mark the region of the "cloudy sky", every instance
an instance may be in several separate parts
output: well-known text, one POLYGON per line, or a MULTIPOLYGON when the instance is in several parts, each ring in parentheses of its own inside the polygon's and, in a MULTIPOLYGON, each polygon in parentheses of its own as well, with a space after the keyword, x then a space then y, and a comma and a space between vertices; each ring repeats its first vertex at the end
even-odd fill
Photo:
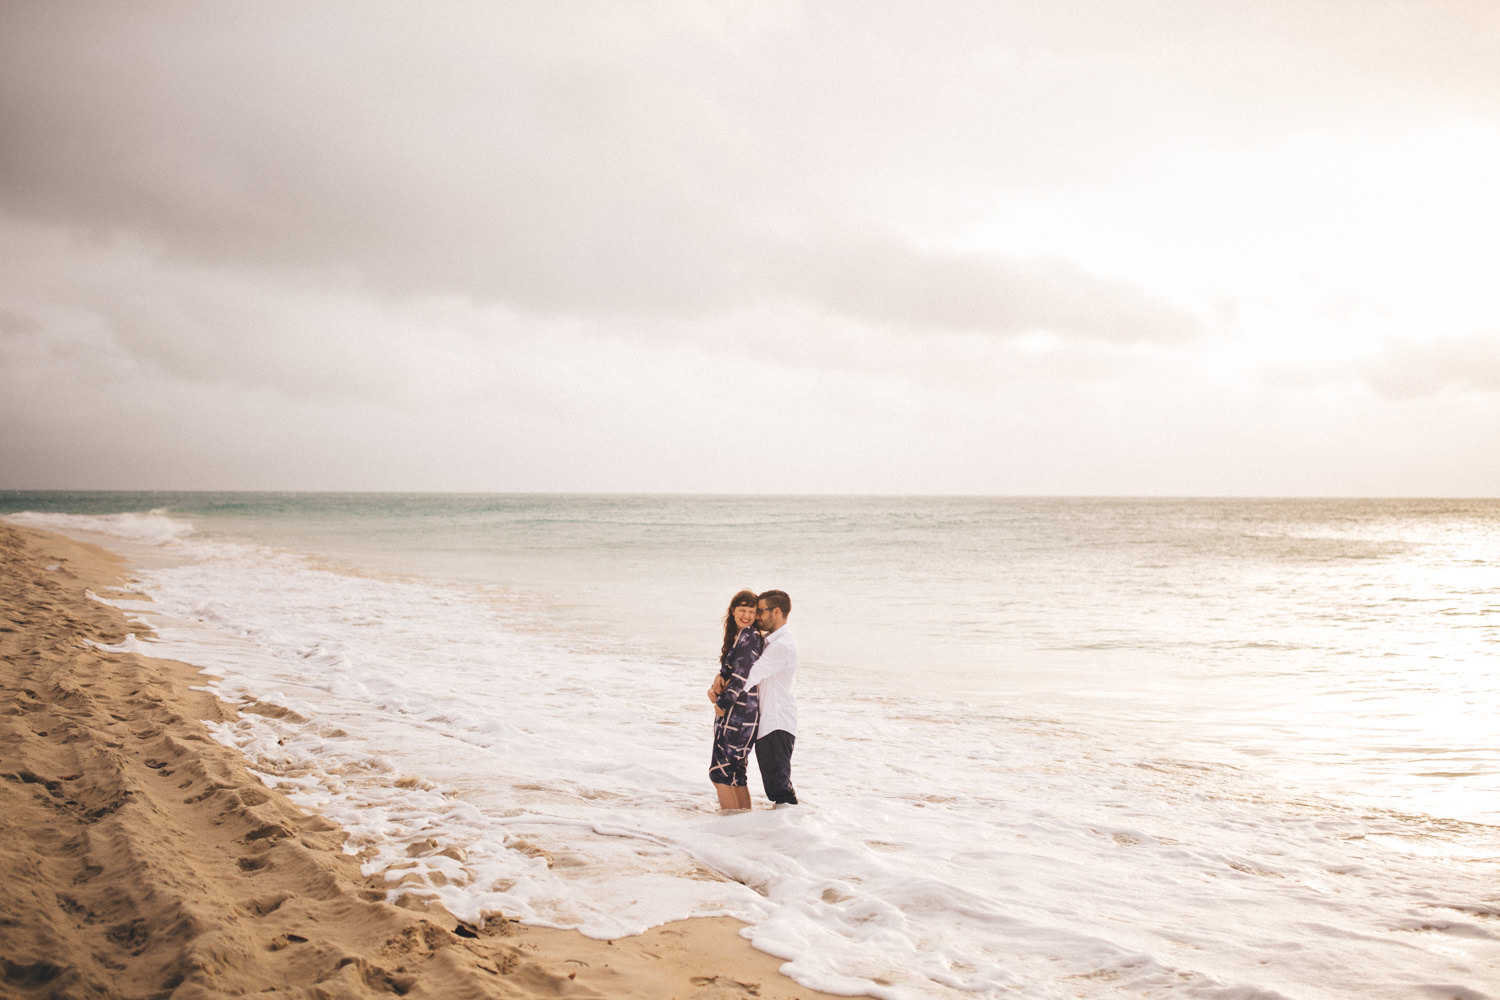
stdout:
POLYGON ((773 2, 86 2, 5 0, 0 18, 0 487, 1071 494, 1500 495, 1500 6, 1490 0, 1052 0, 773 2))

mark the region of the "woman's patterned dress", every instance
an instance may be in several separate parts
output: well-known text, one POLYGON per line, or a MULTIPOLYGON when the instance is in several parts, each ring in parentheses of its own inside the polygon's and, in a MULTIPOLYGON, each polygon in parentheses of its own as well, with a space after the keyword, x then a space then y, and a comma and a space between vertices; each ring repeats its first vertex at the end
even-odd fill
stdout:
POLYGON ((715 722, 710 778, 714 784, 734 786, 747 785, 746 762, 755 739, 759 716, 759 699, 757 690, 746 691, 744 685, 751 668, 763 651, 764 639, 754 627, 746 627, 740 631, 733 645, 721 661, 720 676, 726 680, 724 691, 719 698, 719 705, 727 710, 715 722))

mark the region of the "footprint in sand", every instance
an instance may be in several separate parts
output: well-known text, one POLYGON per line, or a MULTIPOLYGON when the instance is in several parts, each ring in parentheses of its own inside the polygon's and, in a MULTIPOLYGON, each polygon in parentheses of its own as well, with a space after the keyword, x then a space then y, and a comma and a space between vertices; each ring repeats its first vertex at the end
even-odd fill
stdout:
POLYGON ((714 992, 705 995, 716 997, 742 997, 746 996, 755 997, 759 996, 760 986, 756 983, 745 983, 727 977, 715 976, 693 977, 690 982, 701 989, 708 989, 714 992))

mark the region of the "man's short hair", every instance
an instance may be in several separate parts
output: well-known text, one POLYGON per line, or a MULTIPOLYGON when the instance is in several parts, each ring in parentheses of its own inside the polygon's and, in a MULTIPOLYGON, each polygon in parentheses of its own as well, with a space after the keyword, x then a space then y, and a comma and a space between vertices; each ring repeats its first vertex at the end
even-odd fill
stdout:
POLYGON ((785 617, 791 614, 791 602, 789 596, 782 590, 769 590, 758 595, 758 601, 763 602, 769 608, 779 609, 785 617))

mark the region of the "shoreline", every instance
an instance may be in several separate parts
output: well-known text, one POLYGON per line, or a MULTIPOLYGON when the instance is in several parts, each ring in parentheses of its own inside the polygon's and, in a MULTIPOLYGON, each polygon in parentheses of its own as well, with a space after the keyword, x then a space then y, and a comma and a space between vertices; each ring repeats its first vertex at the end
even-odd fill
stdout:
POLYGON ((103 648, 150 630, 88 594, 131 594, 126 563, 106 549, 54 533, 0 522, 0 655, 4 698, 0 721, 0 875, 8 889, 0 905, 0 982, 18 998, 216 998, 268 992, 287 998, 476 997, 681 998, 791 1000, 824 996, 780 974, 781 960, 752 948, 732 918, 701 918, 662 925, 638 937, 608 941, 499 919, 481 929, 462 924, 438 905, 388 901, 383 881, 361 874, 358 859, 343 852, 344 832, 331 821, 302 809, 251 773, 239 753, 214 741, 201 720, 228 721, 237 713, 201 687, 203 672, 188 664, 103 648))

